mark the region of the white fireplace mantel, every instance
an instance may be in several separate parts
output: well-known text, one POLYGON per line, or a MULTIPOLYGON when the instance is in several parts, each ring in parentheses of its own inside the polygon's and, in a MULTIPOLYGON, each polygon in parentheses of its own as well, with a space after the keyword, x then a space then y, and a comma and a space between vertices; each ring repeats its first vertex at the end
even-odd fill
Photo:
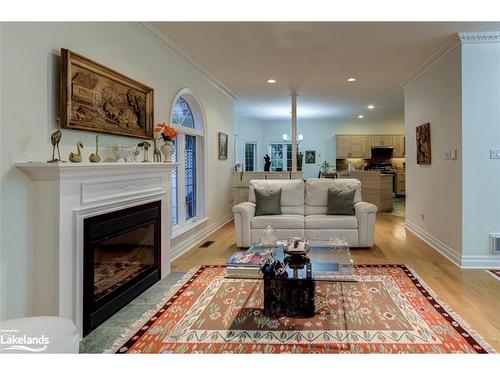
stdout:
POLYGON ((78 164, 66 163, 25 162, 15 164, 33 180, 34 190, 34 237, 34 315, 56 315, 72 319, 82 334, 83 295, 83 222, 86 218, 156 201, 161 201, 161 273, 164 278, 170 271, 171 201, 171 171, 179 164, 173 163, 82 163, 78 164))

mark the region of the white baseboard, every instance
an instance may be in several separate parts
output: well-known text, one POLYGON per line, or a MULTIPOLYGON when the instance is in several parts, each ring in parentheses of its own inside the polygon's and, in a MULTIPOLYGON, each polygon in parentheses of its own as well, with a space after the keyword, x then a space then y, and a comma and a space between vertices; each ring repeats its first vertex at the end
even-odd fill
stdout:
POLYGON ((462 268, 466 268, 489 269, 500 269, 500 256, 491 254, 491 255, 482 255, 473 256, 475 255, 470 256, 468 255, 462 256, 462 268))
POLYGON ((405 223, 405 228, 407 229, 425 242, 438 252, 449 260, 457 266, 462 267, 462 257, 460 253, 447 245, 438 239, 434 237, 418 226, 410 221, 406 220, 405 223))
POLYGON ((211 224, 202 228, 197 230, 196 228, 192 230, 192 233, 187 233, 185 238, 181 240, 173 246, 171 246, 170 253, 171 257, 171 261, 173 261, 194 247, 214 232, 233 220, 233 215, 234 214, 230 213, 211 224))

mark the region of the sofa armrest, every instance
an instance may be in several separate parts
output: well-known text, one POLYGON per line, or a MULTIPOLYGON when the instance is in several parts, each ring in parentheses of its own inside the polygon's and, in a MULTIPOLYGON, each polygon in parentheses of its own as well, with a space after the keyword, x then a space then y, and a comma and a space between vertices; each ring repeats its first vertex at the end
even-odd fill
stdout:
POLYGON ((359 202, 354 205, 355 214, 357 218, 358 222, 358 247, 369 247, 373 246, 375 229, 375 222, 376 214, 378 210, 377 206, 366 202, 359 202))
POLYGON ((249 247, 251 244, 251 221, 255 214, 255 203, 248 202, 244 202, 234 206, 232 209, 236 234, 236 243, 237 247, 249 247))

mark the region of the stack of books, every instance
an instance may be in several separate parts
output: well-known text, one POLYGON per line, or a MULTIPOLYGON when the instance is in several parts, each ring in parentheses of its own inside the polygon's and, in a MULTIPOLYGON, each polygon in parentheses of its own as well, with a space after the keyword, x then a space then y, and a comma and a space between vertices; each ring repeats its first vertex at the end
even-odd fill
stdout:
POLYGON ((226 278, 244 278, 255 279, 262 278, 262 274, 260 271, 261 267, 265 264, 271 251, 264 249, 256 249, 254 250, 240 251, 233 254, 228 260, 226 264, 226 278))

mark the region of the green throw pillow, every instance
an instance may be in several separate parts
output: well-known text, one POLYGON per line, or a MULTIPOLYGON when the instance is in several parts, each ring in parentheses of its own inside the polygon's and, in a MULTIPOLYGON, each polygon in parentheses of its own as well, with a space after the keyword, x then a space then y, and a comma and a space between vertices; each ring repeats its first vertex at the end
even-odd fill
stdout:
POLYGON ((256 204, 255 216, 270 215, 281 215, 281 188, 276 188, 274 189, 254 189, 255 194, 256 204))
POLYGON ((339 190, 335 188, 328 188, 328 200, 327 215, 353 215, 353 208, 354 202, 355 190, 339 190))

